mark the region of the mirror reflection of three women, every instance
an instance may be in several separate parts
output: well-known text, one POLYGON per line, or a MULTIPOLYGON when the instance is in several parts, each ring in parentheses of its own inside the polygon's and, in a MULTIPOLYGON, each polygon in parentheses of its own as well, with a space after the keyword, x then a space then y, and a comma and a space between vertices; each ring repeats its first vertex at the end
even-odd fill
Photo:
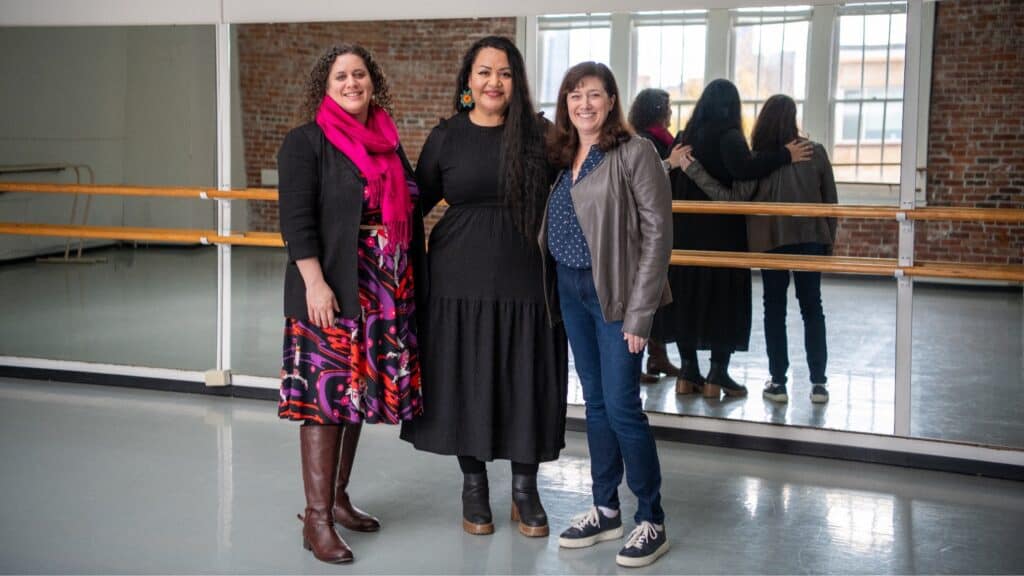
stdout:
MULTIPOLYGON (((739 92, 728 80, 714 80, 705 88, 684 130, 673 140, 667 130, 671 117, 669 93, 654 88, 639 92, 629 114, 638 134, 653 141, 670 171, 674 200, 729 200, 806 203, 837 203, 834 174, 823 146, 799 137, 794 100, 778 94, 765 101, 752 130, 752 151, 743 135, 739 92)), ((647 372, 653 376, 664 373, 676 376, 677 394, 701 393, 710 398, 745 396, 748 390, 727 374, 731 354, 748 348, 751 320, 751 270, 684 266, 674 266, 668 271, 674 302, 658 311, 651 337, 652 342, 676 342, 681 358, 681 367, 671 366, 663 345, 650 348, 647 372), (704 377, 697 363, 696 350, 711 350, 710 371, 704 377)), ((675 249, 745 251, 816 255, 830 254, 836 232, 836 219, 753 216, 675 214, 674 221, 675 249)), ((812 403, 828 402, 826 370, 827 352, 819 273, 763 269, 762 274, 765 337, 770 376, 761 395, 774 402, 787 402, 788 348, 785 323, 788 285, 792 274, 803 321, 812 403)))
MULTIPOLYGON (((672 301, 667 274, 672 241, 671 188, 655 148, 628 130, 614 77, 605 65, 586 63, 571 67, 561 86, 554 125, 537 115, 530 100, 522 57, 510 40, 490 36, 474 44, 463 59, 452 101, 457 113, 433 128, 413 172, 399 143, 387 80, 371 54, 360 46, 342 45, 323 54, 310 73, 302 114, 307 123, 289 132, 278 154, 281 231, 288 250, 280 418, 301 421, 300 446, 306 509, 300 516, 304 546, 325 562, 349 562, 354 556, 334 525, 357 531, 379 531, 381 522, 351 504, 347 490, 362 422, 402 424, 401 437, 421 450, 455 456, 463 473, 462 526, 471 535, 495 531, 485 462, 509 459, 512 468, 511 517, 525 537, 548 536, 549 526, 537 487, 538 464, 556 459, 564 445, 568 337, 584 392, 594 505, 574 518, 558 539, 563 548, 580 548, 624 536, 617 489, 624 477, 638 501, 634 528, 615 558, 623 566, 649 565, 668 550, 660 492, 660 470, 655 443, 638 397, 641 357, 658 308, 672 301), (429 255, 425 250, 421 215, 443 199, 450 207, 432 231, 429 255)), ((677 148, 675 164, 690 160, 677 148)), ((703 163, 714 177, 717 163, 703 163)))

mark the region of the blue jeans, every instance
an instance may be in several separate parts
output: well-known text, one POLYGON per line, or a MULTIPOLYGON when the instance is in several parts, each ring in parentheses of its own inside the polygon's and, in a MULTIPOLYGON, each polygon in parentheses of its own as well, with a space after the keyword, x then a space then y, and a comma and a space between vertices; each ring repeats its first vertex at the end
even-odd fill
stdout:
POLYGON ((664 520, 660 492, 661 480, 660 465, 654 438, 643 410, 639 392, 642 353, 631 354, 623 337, 622 322, 605 322, 602 313, 590 269, 580 270, 558 265, 557 280, 561 312, 584 395, 588 446, 590 454, 594 504, 616 510, 620 508, 618 489, 625 471, 628 486, 638 499, 635 522, 649 521, 660 525, 664 520))
MULTIPOLYGON (((804 326, 804 342, 811 382, 815 384, 825 384, 827 380, 825 375, 827 359, 826 330, 821 300, 821 274, 817 272, 804 272, 784 270, 762 270, 765 339, 771 377, 773 382, 783 384, 787 382, 786 374, 789 368, 788 347, 786 326, 787 294, 791 272, 793 277, 804 326)), ((826 255, 826 245, 815 243, 784 245, 769 252, 775 253, 817 255, 826 255)))

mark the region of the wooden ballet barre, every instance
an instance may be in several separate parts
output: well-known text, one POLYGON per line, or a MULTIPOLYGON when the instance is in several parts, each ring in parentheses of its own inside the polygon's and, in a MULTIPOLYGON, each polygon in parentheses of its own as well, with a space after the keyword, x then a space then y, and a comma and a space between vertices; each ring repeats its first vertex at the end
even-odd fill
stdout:
POLYGON ((896 259, 797 255, 742 252, 680 250, 673 250, 670 265, 714 267, 723 268, 750 268, 794 270, 824 272, 838 272, 854 274, 885 276, 893 276, 898 268, 896 259))
POLYGON ((926 206, 906 211, 906 219, 924 221, 975 221, 997 223, 1024 223, 1024 209, 992 208, 969 208, 934 206, 926 206))
MULTIPOLYGON (((945 262, 920 262, 910 267, 898 267, 897 259, 737 252, 672 250, 671 265, 737 268, 779 269, 884 276, 905 276, 936 278, 951 278, 1016 282, 1024 282, 1024 265, 992 265, 945 262)), ((29 223, 0 223, 0 234, 83 238, 187 244, 219 244, 270 247, 284 247, 280 234, 271 232, 254 232, 219 237, 215 230, 37 224, 29 223)))
POLYGON ((673 250, 670 263, 674 265, 728 268, 749 268, 794 270, 882 276, 898 276, 903 275, 922 278, 949 278, 1017 282, 1024 282, 1024 265, 972 264, 949 262, 917 262, 914 266, 899 267, 896 259, 831 256, 823 256, 714 251, 673 250))
POLYGON ((224 236, 218 236, 216 230, 192 229, 178 229, 131 227, 90 226, 17 223, 0 223, 0 234, 59 237, 66 237, 151 242, 161 242, 183 244, 221 244, 272 247, 284 247, 280 234, 274 233, 254 233, 224 236))
POLYGON ((672 202, 673 213, 706 214, 757 215, 774 216, 829 217, 861 218, 870 219, 896 219, 899 208, 887 206, 860 205, 856 206, 829 204, 758 202, 742 202, 679 200, 672 202))
POLYGON ((913 266, 902 269, 905 275, 920 278, 947 278, 1017 282, 1024 282, 1024 266, 1008 264, 970 264, 964 263, 919 261, 913 266))
POLYGON ((673 201, 673 213, 753 215, 778 216, 856 218, 869 219, 902 219, 926 221, 966 221, 1016 223, 1024 222, 1024 210, 1018 209, 985 208, 933 207, 928 206, 912 209, 902 209, 892 206, 757 202, 693 201, 678 201, 673 201))
POLYGON ((0 191, 38 193, 102 195, 152 197, 245 200, 256 200, 277 201, 277 191, 273 189, 247 189, 222 191, 210 188, 190 187, 130 186, 114 185, 96 185, 2 182, 0 186, 0 191))

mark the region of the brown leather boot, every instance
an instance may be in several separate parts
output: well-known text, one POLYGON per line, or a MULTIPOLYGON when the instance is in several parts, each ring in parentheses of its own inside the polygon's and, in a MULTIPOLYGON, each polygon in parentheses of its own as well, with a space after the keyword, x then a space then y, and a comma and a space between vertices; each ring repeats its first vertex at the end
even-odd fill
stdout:
POLYGON ((298 515, 303 524, 303 545, 307 550, 311 550, 317 559, 329 563, 347 563, 353 560, 352 551, 334 529, 331 511, 333 506, 335 479, 338 467, 340 427, 335 425, 305 425, 300 427, 300 443, 303 479, 306 501, 305 515, 298 515))
POLYGON ((362 425, 363 424, 347 424, 342 427, 341 436, 339 466, 335 489, 333 513, 334 521, 347 529, 360 532, 374 532, 380 530, 380 523, 378 519, 362 511, 351 504, 347 491, 362 425))
POLYGON ((654 378, 656 382, 659 375, 663 374, 674 377, 678 377, 680 373, 678 368, 671 363, 668 357, 666 347, 664 342, 652 338, 648 340, 648 344, 647 349, 648 355, 645 374, 648 378, 654 378))

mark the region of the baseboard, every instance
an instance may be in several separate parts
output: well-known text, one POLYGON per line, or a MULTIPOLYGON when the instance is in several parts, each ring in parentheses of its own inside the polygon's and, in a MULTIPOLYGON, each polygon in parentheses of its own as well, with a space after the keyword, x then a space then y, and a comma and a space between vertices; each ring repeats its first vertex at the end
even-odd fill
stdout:
MULTIPOLYGON (((854 447, 725 433, 652 426, 652 431, 658 440, 727 448, 759 451, 869 463, 1011 480, 1024 481, 1024 466, 932 455, 854 447)), ((568 417, 566 429, 585 433, 586 429, 585 419, 568 417)))
POLYGON ((162 391, 210 395, 222 397, 232 397, 265 400, 276 400, 279 392, 275 389, 235 386, 224 386, 208 387, 201 382, 90 372, 22 367, 0 366, 0 377, 17 378, 81 384, 100 385, 162 391))

